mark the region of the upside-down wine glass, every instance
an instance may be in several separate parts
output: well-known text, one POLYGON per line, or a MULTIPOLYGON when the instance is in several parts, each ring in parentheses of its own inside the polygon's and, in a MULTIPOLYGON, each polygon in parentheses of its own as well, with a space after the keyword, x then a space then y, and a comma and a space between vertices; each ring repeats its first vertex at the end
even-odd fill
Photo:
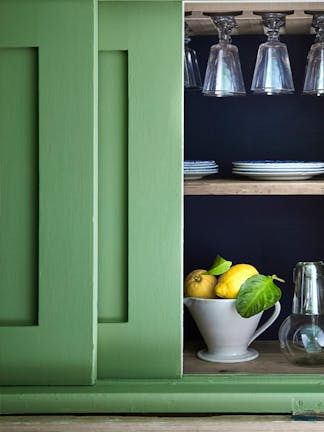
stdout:
POLYGON ((308 54, 307 61, 304 85, 303 90, 303 94, 309 95, 324 96, 324 11, 305 11, 305 13, 313 15, 312 26, 315 30, 316 34, 315 43, 312 45, 308 54))
POLYGON ((263 23, 268 40, 259 46, 251 89, 253 93, 271 95, 290 94, 294 93, 294 87, 289 59, 287 47, 285 44, 279 41, 279 32, 281 27, 285 26, 286 16, 294 11, 287 11, 283 12, 254 12, 254 14, 262 16, 263 23))
POLYGON ((184 85, 185 89, 201 89, 202 85, 200 72, 196 53, 193 49, 189 47, 190 38, 189 36, 190 30, 189 26, 185 21, 185 37, 184 42, 185 40, 184 51, 184 85))
POLYGON ((232 96, 241 96, 246 94, 237 47, 231 43, 231 39, 230 35, 232 30, 237 26, 234 16, 242 14, 242 12, 227 13, 229 14, 208 13, 204 14, 211 16, 218 30, 219 38, 219 42, 211 47, 202 91, 204 95, 217 97, 232 96))

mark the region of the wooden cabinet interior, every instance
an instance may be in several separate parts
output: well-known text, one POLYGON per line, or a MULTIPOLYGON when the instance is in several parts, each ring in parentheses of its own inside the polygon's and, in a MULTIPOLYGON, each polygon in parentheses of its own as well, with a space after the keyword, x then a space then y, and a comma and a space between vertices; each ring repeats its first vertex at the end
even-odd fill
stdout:
POLYGON ((324 181, 321 176, 311 180, 290 182, 250 181, 231 175, 231 162, 235 160, 278 159, 285 160, 324 160, 323 144, 324 126, 322 119, 324 111, 324 98, 301 96, 307 53, 315 38, 310 29, 311 19, 303 10, 324 10, 324 3, 292 3, 270 4, 236 3, 233 9, 233 4, 201 3, 187 3, 185 10, 192 13, 186 20, 192 30, 190 46, 196 50, 202 77, 204 77, 210 46, 218 41, 211 19, 201 14, 207 11, 243 10, 243 15, 238 19, 239 29, 232 42, 238 46, 247 93, 247 97, 207 98, 197 91, 185 91, 185 159, 215 159, 220 166, 220 173, 213 177, 184 183, 185 204, 184 269, 185 275, 195 268, 208 268, 218 253, 236 263, 244 262, 253 264, 264 274, 277 274, 287 281, 282 287, 282 312, 277 321, 262 337, 269 344, 259 346, 259 351, 265 355, 257 361, 253 361, 254 367, 246 367, 244 363, 231 369, 209 364, 195 358, 193 340, 203 341, 188 312, 184 313, 184 373, 219 373, 223 370, 232 373, 310 373, 308 368, 292 368, 280 353, 277 337, 280 324, 291 312, 293 292, 292 271, 297 261, 313 261, 323 259, 324 253, 322 220, 324 216, 324 181), (251 15, 253 10, 292 10, 296 12, 287 21, 287 27, 281 39, 288 47, 296 91, 295 95, 275 97, 254 96, 249 92, 258 47, 265 39, 259 17, 251 15))

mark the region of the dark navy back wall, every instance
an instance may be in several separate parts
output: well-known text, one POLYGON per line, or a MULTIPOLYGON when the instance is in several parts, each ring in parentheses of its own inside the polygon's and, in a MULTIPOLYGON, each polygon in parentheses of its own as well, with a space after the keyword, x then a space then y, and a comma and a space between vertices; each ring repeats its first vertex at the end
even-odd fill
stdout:
MULTIPOLYGON (((217 161, 220 167, 219 177, 230 177, 232 160, 259 159, 324 160, 324 98, 301 96, 307 54, 315 36, 284 36, 280 39, 287 44, 297 94, 288 96, 255 96, 249 93, 258 46, 266 39, 261 36, 241 36, 232 39, 238 47, 248 96, 244 97, 217 98, 207 97, 196 91, 185 91, 185 159, 212 159, 217 161)), ((243 196, 237 197, 203 196, 185 198, 185 243, 184 264, 185 274, 196 268, 208 268, 218 253, 236 263, 252 263, 263 274, 276 274, 286 279, 286 283, 281 286, 283 293, 281 314, 277 322, 264 334, 264 338, 275 339, 281 322, 290 313, 293 293, 292 272, 294 265, 301 260, 324 260, 324 198, 316 196, 243 196)), ((217 37, 202 36, 193 38, 189 45, 196 50, 203 78, 211 45, 217 41, 217 37)), ((198 338, 199 334, 189 314, 185 311, 185 338, 198 338)))

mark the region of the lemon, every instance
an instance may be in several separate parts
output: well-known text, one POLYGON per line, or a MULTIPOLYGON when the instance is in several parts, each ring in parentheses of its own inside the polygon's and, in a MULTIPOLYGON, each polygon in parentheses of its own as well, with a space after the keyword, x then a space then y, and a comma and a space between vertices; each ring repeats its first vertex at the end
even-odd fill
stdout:
POLYGON ((193 297, 206 298, 215 298, 215 287, 217 280, 215 276, 211 275, 206 275, 202 274, 207 270, 199 269, 193 271, 189 273, 185 280, 184 284, 185 296, 193 297))
POLYGON ((215 292, 218 297, 232 299, 237 298, 238 293, 242 284, 249 278, 254 275, 258 274, 257 269, 251 265, 247 264, 238 264, 233 266, 226 272, 221 275, 215 287, 215 292))

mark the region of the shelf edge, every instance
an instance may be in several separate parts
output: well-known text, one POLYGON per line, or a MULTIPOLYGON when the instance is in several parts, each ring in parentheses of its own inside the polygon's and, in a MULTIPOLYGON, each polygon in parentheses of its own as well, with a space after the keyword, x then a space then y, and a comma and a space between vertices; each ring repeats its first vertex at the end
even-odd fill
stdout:
POLYGON ((228 180, 215 179, 211 180, 200 180, 184 181, 184 195, 324 195, 324 180, 296 181, 264 181, 228 180))

